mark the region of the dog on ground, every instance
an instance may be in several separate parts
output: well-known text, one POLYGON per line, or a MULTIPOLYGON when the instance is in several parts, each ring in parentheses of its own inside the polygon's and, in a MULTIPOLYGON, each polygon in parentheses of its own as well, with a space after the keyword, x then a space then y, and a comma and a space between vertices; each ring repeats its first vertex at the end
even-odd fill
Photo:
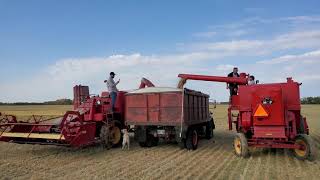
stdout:
POLYGON ((122 129, 123 136, 122 149, 125 149, 127 146, 128 151, 129 150, 130 144, 130 139, 129 134, 127 130, 128 129, 122 129))

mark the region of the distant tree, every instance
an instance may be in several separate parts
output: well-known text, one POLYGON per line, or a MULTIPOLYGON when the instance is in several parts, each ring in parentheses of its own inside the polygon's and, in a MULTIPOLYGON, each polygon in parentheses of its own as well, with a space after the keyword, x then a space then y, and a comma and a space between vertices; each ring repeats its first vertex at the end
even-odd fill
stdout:
POLYGON ((320 104, 320 96, 316 97, 305 97, 301 99, 301 103, 304 104, 320 104))

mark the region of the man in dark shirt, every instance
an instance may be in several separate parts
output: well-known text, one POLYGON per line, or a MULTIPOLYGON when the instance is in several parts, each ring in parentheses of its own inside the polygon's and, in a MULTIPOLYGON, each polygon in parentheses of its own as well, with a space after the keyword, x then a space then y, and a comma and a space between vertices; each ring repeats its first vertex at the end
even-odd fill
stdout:
MULTIPOLYGON (((230 96, 235 95, 237 95, 238 88, 238 84, 234 83, 227 83, 227 89, 231 90, 230 91, 230 96)), ((228 76, 229 77, 239 77, 238 70, 237 66, 236 68, 235 66, 233 69, 233 72, 229 73, 228 76)))

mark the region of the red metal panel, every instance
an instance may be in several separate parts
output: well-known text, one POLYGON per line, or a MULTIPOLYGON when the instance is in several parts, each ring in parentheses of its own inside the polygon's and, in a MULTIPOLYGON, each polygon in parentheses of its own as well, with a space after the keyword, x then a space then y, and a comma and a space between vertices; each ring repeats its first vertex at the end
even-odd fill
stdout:
POLYGON ((285 126, 254 126, 254 138, 286 138, 285 133, 285 126))
POLYGON ((128 122, 132 121, 139 122, 146 122, 147 120, 147 96, 146 96, 143 94, 135 94, 137 95, 132 95, 126 96, 126 111, 125 118, 128 122))
POLYGON ((269 116, 267 117, 254 117, 253 125, 258 125, 285 125, 284 114, 284 106, 282 96, 282 90, 280 85, 278 84, 268 84, 270 85, 264 85, 259 87, 261 88, 256 88, 254 92, 253 93, 252 103, 252 107, 254 111, 252 113, 254 114, 258 106, 263 103, 263 101, 267 98, 271 99, 273 103, 267 104, 263 104, 263 108, 268 112, 269 116))
POLYGON ((147 121, 157 122, 162 120, 159 118, 160 112, 160 94, 147 94, 144 96, 147 96, 147 113, 148 111, 147 117, 147 121))

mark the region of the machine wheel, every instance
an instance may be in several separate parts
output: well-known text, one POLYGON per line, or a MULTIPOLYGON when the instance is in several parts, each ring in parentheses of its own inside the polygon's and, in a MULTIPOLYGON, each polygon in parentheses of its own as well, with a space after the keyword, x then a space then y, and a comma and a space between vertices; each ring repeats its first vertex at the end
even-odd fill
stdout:
POLYGON ((213 121, 211 120, 207 122, 206 125, 206 139, 208 139, 208 140, 212 138, 213 136, 213 121))
POLYGON ((244 157, 244 158, 248 157, 249 153, 247 139, 243 133, 237 133, 234 139, 234 144, 233 142, 234 150, 235 154, 240 157, 244 157))
POLYGON ((109 127, 107 125, 103 125, 101 128, 100 133, 100 140, 102 141, 100 141, 103 148, 105 148, 110 149, 112 145, 111 144, 109 140, 109 136, 110 132, 109 127))
POLYGON ((307 159, 311 161, 313 161, 315 158, 315 151, 316 149, 314 144, 310 136, 309 136, 305 134, 299 134, 296 138, 295 143, 296 145, 300 145, 302 147, 298 149, 294 149, 293 152, 296 158, 303 160, 307 159))
POLYGON ((112 145, 113 146, 117 146, 121 144, 122 142, 122 134, 119 126, 117 124, 115 125, 112 127, 111 126, 109 138, 110 142, 112 145))
POLYGON ((189 150, 196 150, 198 145, 199 137, 198 138, 198 133, 195 128, 190 128, 187 134, 186 144, 186 148, 189 150))

